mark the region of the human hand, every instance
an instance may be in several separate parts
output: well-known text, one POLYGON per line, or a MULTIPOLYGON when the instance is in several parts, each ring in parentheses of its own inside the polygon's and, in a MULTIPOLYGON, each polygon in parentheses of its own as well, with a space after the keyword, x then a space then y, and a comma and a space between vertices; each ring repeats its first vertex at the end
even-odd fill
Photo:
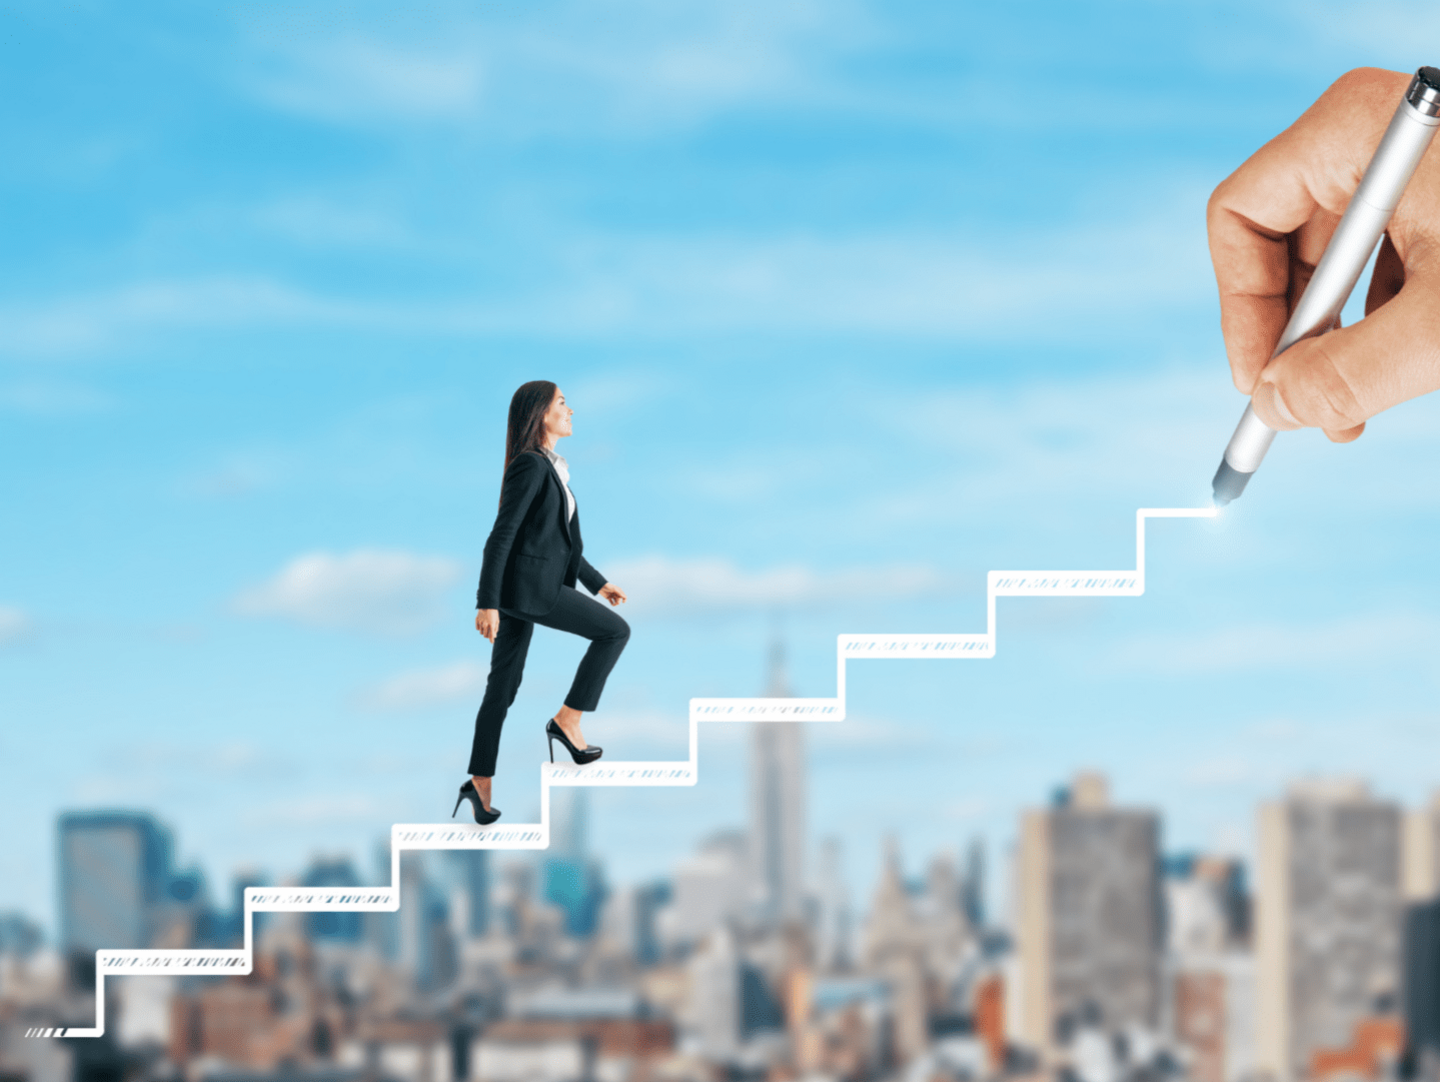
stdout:
POLYGON ((604 599, 610 602, 613 607, 625 602, 627 598, 624 592, 618 587, 610 583, 606 583, 599 591, 599 596, 604 599))
POLYGON ((1440 194, 1440 150, 1427 152, 1400 201, 1379 249, 1362 322, 1296 343, 1271 362, 1270 357, 1288 319, 1323 252, 1410 80, 1409 74, 1359 68, 1341 77, 1289 128, 1260 149, 1213 192, 1206 211, 1210 248, 1220 294, 1222 331, 1236 387, 1250 396, 1258 419, 1277 431, 1319 426, 1333 442, 1357 439, 1369 418, 1394 405, 1440 387, 1440 194))
POLYGON ((477 610, 475 622, 476 629, 481 635, 493 644, 498 631, 499 621, 499 615, 498 610, 490 609, 477 610))

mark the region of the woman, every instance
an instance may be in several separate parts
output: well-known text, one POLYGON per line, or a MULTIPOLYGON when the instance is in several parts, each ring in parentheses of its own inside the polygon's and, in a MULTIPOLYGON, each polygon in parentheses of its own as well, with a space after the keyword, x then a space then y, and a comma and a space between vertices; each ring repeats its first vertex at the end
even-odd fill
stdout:
POLYGON ((630 630, 625 620, 574 588, 577 580, 615 607, 627 597, 584 559, 576 502, 570 489, 568 463, 554 451, 558 439, 572 434, 572 412, 555 383, 534 380, 518 388, 509 407, 505 466, 498 515, 485 547, 477 595, 476 629, 494 646, 484 698, 478 712, 469 771, 472 778, 461 786, 452 819, 462 800, 470 800, 476 822, 487 825, 501 816, 491 805, 491 789, 501 728, 518 689, 535 623, 586 637, 590 642, 563 705, 545 727, 553 763, 555 740, 559 740, 579 765, 600 759, 602 749, 587 744, 580 729, 581 712, 595 710, 607 677, 628 641, 630 630))

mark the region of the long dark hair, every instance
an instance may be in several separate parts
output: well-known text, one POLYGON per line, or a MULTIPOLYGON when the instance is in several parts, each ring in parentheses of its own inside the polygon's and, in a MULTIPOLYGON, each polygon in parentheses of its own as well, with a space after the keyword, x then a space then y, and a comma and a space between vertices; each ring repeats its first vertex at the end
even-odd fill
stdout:
POLYGON ((519 454, 541 448, 544 443, 544 417, 555 397, 558 387, 553 381, 537 380, 526 383, 519 387, 512 398, 509 409, 506 442, 505 471, 519 454))

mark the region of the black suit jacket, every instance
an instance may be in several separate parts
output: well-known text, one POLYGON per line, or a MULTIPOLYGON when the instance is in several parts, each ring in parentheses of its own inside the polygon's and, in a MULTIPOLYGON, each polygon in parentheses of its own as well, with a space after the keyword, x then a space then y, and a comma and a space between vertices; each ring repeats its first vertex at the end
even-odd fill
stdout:
POLYGON ((547 457, 540 450, 519 454, 508 467, 503 478, 499 513, 485 546, 477 594, 477 609, 507 608, 542 616, 555 606, 561 585, 574 587, 578 578, 592 593, 598 593, 608 580, 584 559, 578 512, 567 520, 567 501, 563 483, 547 457))

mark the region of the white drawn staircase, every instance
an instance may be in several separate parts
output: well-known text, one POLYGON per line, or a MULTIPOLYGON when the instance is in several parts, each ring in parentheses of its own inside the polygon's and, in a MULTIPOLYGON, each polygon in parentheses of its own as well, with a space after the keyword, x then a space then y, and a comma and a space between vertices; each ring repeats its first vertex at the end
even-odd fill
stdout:
POLYGON ((1136 511, 1136 569, 1117 571, 989 571, 987 578, 987 630, 979 634, 837 635, 837 692, 830 698, 692 698, 689 707, 689 758, 683 761, 605 762, 583 766, 545 763, 541 765, 541 819, 535 824, 394 824, 391 831, 391 887, 249 887, 244 890, 243 949, 159 949, 97 950, 95 1027, 31 1028, 28 1037, 100 1037, 105 1025, 104 978, 111 975, 249 975, 253 965, 253 912, 349 912, 398 911, 400 904, 400 855, 405 850, 470 849, 537 850, 549 847, 550 789, 555 786, 694 786, 698 779, 698 724, 703 721, 839 721, 846 715, 846 661, 853 659, 990 659, 996 653, 996 600, 1000 597, 1102 597, 1139 596, 1144 593, 1146 520, 1152 518, 1214 518, 1219 512, 1213 508, 1143 508, 1136 511))

